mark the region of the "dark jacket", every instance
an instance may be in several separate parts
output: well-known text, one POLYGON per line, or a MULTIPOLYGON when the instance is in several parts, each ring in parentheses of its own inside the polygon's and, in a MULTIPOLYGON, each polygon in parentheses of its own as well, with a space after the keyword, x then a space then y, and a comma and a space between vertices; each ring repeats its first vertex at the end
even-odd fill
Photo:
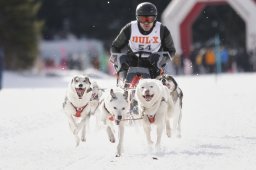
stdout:
MULTIPOLYGON (((129 23, 125 25, 120 32, 113 42, 111 48, 111 52, 114 53, 119 53, 126 47, 128 47, 128 51, 130 51, 130 49, 128 45, 131 34, 131 23, 129 23)), ((174 55, 176 51, 170 32, 167 28, 167 27, 161 24, 160 30, 161 44, 162 42, 161 47, 159 51, 168 51, 171 56, 175 56, 174 55)), ((143 35, 147 35, 151 32, 155 25, 155 23, 151 30, 147 32, 142 29, 138 23, 138 26, 140 31, 143 35)))

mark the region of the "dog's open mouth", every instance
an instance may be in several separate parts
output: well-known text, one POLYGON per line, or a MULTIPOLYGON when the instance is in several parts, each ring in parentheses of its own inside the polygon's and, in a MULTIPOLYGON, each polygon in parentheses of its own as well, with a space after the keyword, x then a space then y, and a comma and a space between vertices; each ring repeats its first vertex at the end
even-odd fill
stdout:
POLYGON ((150 95, 151 94, 145 94, 147 95, 143 95, 143 99, 144 97, 146 101, 150 101, 154 96, 154 94, 150 95))
POLYGON ((75 89, 77 94, 79 98, 83 98, 82 97, 85 91, 85 88, 77 88, 75 89))

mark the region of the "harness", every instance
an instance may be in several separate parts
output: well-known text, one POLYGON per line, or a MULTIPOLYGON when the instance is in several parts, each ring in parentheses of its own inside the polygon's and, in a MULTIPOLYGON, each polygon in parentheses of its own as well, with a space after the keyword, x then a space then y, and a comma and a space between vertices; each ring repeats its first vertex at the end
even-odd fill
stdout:
POLYGON ((73 116, 77 117, 81 117, 81 114, 85 108, 86 107, 88 106, 88 103, 85 105, 81 107, 79 107, 73 106, 75 105, 71 102, 70 102, 73 107, 76 111, 75 115, 73 116))
MULTIPOLYGON (((117 121, 119 122, 122 121, 138 120, 140 120, 144 118, 145 114, 145 112, 146 108, 144 107, 143 106, 143 111, 141 117, 138 118, 134 118, 131 113, 131 117, 133 118, 124 118, 120 120, 115 120, 117 121)), ((109 115, 108 119, 111 121, 114 121, 114 119, 115 121, 114 115, 111 114, 107 108, 106 109, 105 102, 103 106, 106 111, 109 115)), ((147 115, 147 117, 150 123, 154 123, 155 121, 155 117, 156 113, 152 114, 154 115, 147 115)), ((160 103, 162 102, 166 102, 165 98, 163 96, 160 103)))
POLYGON ((108 120, 112 121, 116 121, 116 123, 118 126, 121 121, 137 120, 143 119, 143 116, 142 116, 139 118, 133 118, 133 117, 131 114, 132 118, 123 118, 120 120, 116 120, 114 116, 115 115, 112 115, 108 109, 106 107, 105 102, 103 106, 104 108, 108 114, 109 116, 108 115, 108 120))
POLYGON ((107 108, 106 109, 105 102, 103 106, 104 108, 107 112, 109 114, 108 118, 110 121, 114 121, 115 120, 114 115, 111 114, 107 108))
MULTIPOLYGON (((147 117, 149 121, 151 124, 155 122, 155 119, 156 113, 152 114, 154 115, 147 115, 147 117)), ((144 107, 143 106, 142 119, 144 116, 146 108, 144 107)), ((162 97, 160 104, 162 102, 166 102, 166 101, 164 97, 162 97)), ((159 106, 160 108, 160 105, 159 106)))
MULTIPOLYGON (((100 105, 103 101, 102 99, 97 105, 95 109, 91 112, 89 113, 93 115, 96 111, 100 105)), ((90 101, 91 101, 91 100, 90 99, 90 101)))

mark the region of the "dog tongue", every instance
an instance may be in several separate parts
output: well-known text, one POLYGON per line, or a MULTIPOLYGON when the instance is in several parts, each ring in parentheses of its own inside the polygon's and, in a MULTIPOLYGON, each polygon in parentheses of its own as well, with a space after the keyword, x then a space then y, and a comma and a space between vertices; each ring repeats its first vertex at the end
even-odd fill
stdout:
POLYGON ((152 99, 152 95, 145 95, 145 97, 146 101, 150 101, 152 99))
POLYGON ((85 89, 80 88, 76 88, 77 95, 80 97, 82 97, 84 93, 85 89))

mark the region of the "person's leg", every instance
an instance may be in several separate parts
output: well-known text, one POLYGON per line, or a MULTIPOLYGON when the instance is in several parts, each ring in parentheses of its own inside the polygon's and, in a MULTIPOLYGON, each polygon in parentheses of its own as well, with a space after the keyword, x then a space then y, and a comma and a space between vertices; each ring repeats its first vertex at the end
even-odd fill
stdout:
POLYGON ((127 74, 127 70, 123 70, 125 69, 121 70, 118 72, 119 81, 120 80, 125 81, 127 74))
POLYGON ((129 56, 125 55, 121 55, 123 56, 119 56, 115 59, 113 63, 114 65, 114 67, 117 73, 125 69, 128 69, 128 64, 127 57, 129 56))
POLYGON ((165 64, 161 59, 161 57, 157 54, 152 54, 149 59, 150 64, 149 71, 150 69, 151 78, 155 78, 160 75, 161 71, 161 69, 165 64))
POLYGON ((114 64, 118 75, 118 79, 123 81, 123 83, 126 79, 127 74, 129 67, 133 67, 137 66, 138 62, 138 58, 136 56, 132 56, 125 55, 121 56, 117 59, 116 64, 114 64))

